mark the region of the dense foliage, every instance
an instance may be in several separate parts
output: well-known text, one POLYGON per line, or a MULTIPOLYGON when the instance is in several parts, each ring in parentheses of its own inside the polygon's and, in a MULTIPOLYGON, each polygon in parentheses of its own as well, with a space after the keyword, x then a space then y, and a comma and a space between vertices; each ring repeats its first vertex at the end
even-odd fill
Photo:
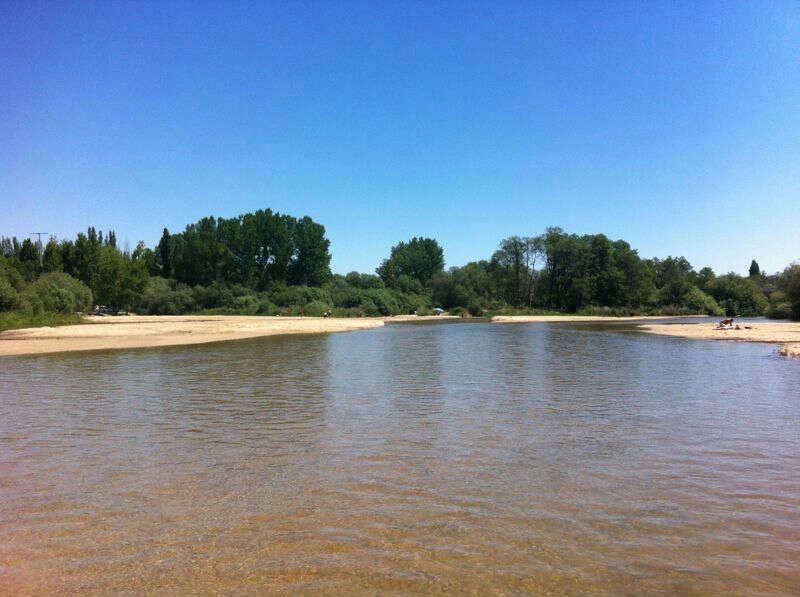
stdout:
POLYGON ((800 319, 800 265, 792 265, 779 275, 767 276, 753 259, 747 278, 731 273, 717 277, 709 267, 696 271, 685 258, 643 259, 628 243, 599 234, 578 236, 553 227, 538 236, 505 238, 491 257, 444 271, 444 251, 435 239, 418 237, 396 244, 375 271, 377 275, 352 272, 344 276, 331 273, 329 244, 324 227, 308 217, 296 218, 266 209, 232 218, 205 218, 172 235, 166 228, 153 250, 141 243, 132 251, 118 249, 116 234, 89 229, 72 240, 51 240, 42 248, 28 239, 0 238, 0 327, 49 320, 58 313, 63 319, 101 304, 107 310, 158 314, 209 313, 365 316, 428 313, 435 307, 477 316, 503 312, 578 312, 608 314, 703 314, 742 316, 767 314, 772 317, 800 319))
POLYGON ((184 232, 172 235, 165 229, 156 251, 148 254, 151 272, 192 286, 199 285, 207 286, 215 282, 238 284, 256 290, 265 290, 275 283, 318 286, 330 276, 330 264, 329 242, 325 237, 325 228, 307 216, 300 219, 276 213, 268 209, 228 219, 208 217, 186 227, 184 232))

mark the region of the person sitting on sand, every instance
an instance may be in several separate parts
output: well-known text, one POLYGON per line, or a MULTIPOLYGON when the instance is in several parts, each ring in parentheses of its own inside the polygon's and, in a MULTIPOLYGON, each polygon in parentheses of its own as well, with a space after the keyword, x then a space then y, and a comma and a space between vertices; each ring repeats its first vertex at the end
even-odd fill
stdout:
POLYGON ((734 321, 733 317, 728 319, 725 319, 719 322, 717 326, 717 329, 722 329, 727 327, 732 329, 734 321))

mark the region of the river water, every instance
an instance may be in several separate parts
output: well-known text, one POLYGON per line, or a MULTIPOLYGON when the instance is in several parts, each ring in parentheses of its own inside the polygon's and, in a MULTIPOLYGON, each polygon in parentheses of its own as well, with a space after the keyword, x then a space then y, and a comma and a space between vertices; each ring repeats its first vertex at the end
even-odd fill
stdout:
POLYGON ((781 359, 769 345, 698 341, 643 335, 615 326, 458 324, 398 325, 355 333, 271 338, 186 347, 0 359, 0 593, 212 592, 449 593, 792 593, 800 593, 800 362, 781 359))

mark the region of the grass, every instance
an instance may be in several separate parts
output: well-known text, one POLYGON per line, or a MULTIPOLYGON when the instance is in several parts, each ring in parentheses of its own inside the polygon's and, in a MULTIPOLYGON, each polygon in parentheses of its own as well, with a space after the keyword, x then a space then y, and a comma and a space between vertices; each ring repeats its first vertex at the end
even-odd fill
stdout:
POLYGON ((24 311, 11 311, 7 312, 0 312, 0 331, 15 329, 35 327, 69 325, 83 323, 83 316, 75 314, 52 313, 48 312, 36 314, 24 311))

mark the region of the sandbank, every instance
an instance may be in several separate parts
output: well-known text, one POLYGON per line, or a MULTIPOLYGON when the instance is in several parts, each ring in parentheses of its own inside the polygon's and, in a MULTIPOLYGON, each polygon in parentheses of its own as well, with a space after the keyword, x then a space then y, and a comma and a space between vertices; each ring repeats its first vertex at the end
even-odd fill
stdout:
POLYGON ((496 316, 492 317, 491 321, 497 323, 537 323, 560 322, 568 323, 571 322, 603 322, 626 321, 653 320, 659 320, 675 318, 678 319, 684 319, 688 317, 706 318, 709 317, 704 315, 682 316, 592 316, 570 315, 516 315, 514 316, 496 316))
POLYGON ((770 343, 777 343, 782 345, 779 349, 780 354, 787 356, 800 357, 800 322, 759 322, 755 323, 739 324, 740 329, 716 329, 716 323, 672 324, 643 324, 636 328, 647 333, 696 339, 707 339, 770 343))
POLYGON ((84 324, 53 327, 30 328, 7 331, 0 334, 0 356, 23 355, 75 351, 153 347, 188 345, 287 334, 308 334, 359 330, 384 326, 384 318, 336 318, 249 316, 143 316, 131 315, 112 317, 86 316, 84 324))

